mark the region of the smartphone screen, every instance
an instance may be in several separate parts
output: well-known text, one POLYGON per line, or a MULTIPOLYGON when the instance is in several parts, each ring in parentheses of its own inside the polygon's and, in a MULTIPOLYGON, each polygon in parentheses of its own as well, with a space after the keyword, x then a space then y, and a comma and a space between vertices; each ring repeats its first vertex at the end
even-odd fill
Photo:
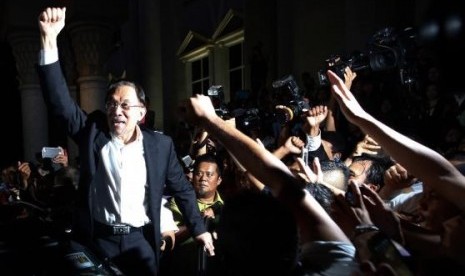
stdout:
POLYGON ((60 154, 61 153, 61 149, 58 147, 43 147, 42 150, 42 158, 53 158, 60 154))
POLYGON ((405 262, 401 254, 391 239, 387 236, 381 232, 376 233, 369 241, 368 239, 368 246, 372 255, 372 262, 376 265, 382 263, 386 263, 390 265, 394 269, 398 275, 414 275, 410 269, 405 262))

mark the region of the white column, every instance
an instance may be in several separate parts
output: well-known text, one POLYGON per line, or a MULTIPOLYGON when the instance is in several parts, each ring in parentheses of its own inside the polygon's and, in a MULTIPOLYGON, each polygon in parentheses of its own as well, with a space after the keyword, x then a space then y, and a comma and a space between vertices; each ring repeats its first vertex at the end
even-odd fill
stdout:
POLYGON ((38 33, 34 32, 16 32, 8 36, 8 40, 13 50, 13 54, 15 58, 18 75, 19 85, 19 90, 21 94, 22 121, 23 131, 23 144, 24 160, 35 160, 35 153, 40 151, 43 146, 47 145, 48 141, 48 125, 47 112, 40 88, 36 71, 36 65, 38 61, 39 43, 38 33))
POLYGON ((106 66, 112 47, 112 40, 114 33, 114 29, 111 25, 99 22, 77 22, 69 26, 69 30, 73 51, 76 58, 76 66, 79 77, 76 82, 79 88, 80 100, 80 105, 85 111, 89 113, 97 109, 103 109, 104 105, 104 100, 108 83, 108 75, 106 66))

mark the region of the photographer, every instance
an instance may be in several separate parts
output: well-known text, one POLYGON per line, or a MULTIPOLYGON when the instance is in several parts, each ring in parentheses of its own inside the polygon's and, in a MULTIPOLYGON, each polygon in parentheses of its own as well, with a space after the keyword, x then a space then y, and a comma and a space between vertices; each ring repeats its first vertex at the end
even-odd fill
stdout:
POLYGON ((294 175, 278 158, 241 132, 229 126, 215 114, 210 101, 207 97, 198 95, 191 98, 191 108, 192 120, 208 130, 213 135, 235 156, 240 164, 257 179, 268 186, 278 201, 270 197, 256 196, 257 193, 247 193, 238 201, 232 200, 225 204, 220 224, 218 238, 222 241, 225 259, 225 269, 229 272, 236 275, 290 275, 291 270, 295 269, 298 260, 306 261, 309 274, 323 274, 334 275, 343 271, 346 275, 351 273, 355 251, 349 240, 342 231, 310 194, 302 189, 302 180, 294 175), (308 258, 297 258, 297 242, 301 243, 308 258), (228 223, 237 221, 243 223, 234 223, 235 227, 229 227, 228 223), (338 255, 332 253, 337 251, 338 255))
MULTIPOLYGON (((336 131, 337 119, 339 112, 336 102, 332 96, 321 102, 315 103, 309 103, 307 99, 300 96, 300 89, 291 75, 273 82, 273 87, 277 88, 279 94, 287 94, 288 101, 282 101, 275 106, 277 119, 281 124, 280 136, 278 140, 278 146, 282 145, 288 137, 293 135, 300 136, 304 140, 306 145, 302 153, 302 157, 306 163, 311 162, 312 157, 319 157, 320 161, 331 160, 339 160, 343 157, 345 149, 345 143, 342 142, 341 134, 336 131)), ((347 87, 351 87, 353 82, 358 74, 347 65, 343 71, 344 80, 347 87)), ((331 62, 328 66, 334 66, 331 62)))

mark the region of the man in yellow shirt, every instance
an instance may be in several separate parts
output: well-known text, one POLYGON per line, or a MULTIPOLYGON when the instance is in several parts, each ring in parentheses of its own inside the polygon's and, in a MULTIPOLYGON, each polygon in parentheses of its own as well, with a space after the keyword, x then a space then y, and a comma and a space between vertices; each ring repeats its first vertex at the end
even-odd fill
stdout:
MULTIPOLYGON (((214 227, 218 221, 221 210, 224 203, 217 189, 222 181, 222 165, 214 154, 205 154, 196 157, 194 164, 193 177, 193 184, 197 199, 198 207, 205 220, 209 232, 214 232, 214 227)), ((182 215, 173 198, 170 201, 170 209, 172 210, 174 219, 180 229, 176 233, 176 247, 173 252, 170 264, 171 275, 197 275, 197 263, 199 250, 197 245, 189 232, 182 215)))

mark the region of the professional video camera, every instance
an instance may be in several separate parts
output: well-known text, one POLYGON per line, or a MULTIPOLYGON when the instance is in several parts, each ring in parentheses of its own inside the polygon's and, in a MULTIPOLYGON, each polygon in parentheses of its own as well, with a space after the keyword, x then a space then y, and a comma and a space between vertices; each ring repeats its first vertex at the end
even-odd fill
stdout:
POLYGON ((252 132, 251 131, 259 129, 261 124, 259 112, 258 108, 250 108, 244 109, 240 108, 236 110, 229 111, 228 107, 224 103, 224 96, 223 87, 220 85, 212 85, 208 90, 208 95, 211 99, 217 115, 223 119, 230 119, 234 117, 236 120, 236 127, 244 133, 248 135, 252 132))
POLYGON ((414 81, 410 72, 413 63, 411 62, 413 50, 416 46, 415 39, 415 35, 412 28, 407 28, 401 31, 398 31, 391 27, 387 27, 378 31, 371 37, 367 43, 367 51, 363 52, 357 51, 349 56, 333 55, 326 59, 326 67, 318 71, 318 81, 321 86, 329 85, 326 72, 331 70, 344 80, 345 67, 350 67, 353 72, 369 69, 375 72, 380 71, 385 71, 394 69, 398 69, 400 74, 400 80, 402 84, 410 84, 414 81))
POLYGON ((232 117, 224 102, 224 93, 223 86, 221 85, 211 85, 207 91, 207 94, 210 98, 215 109, 216 114, 220 117, 224 119, 229 119, 232 117))
POLYGON ((293 75, 287 75, 280 79, 273 81, 272 84, 273 88, 277 90, 276 97, 277 95, 276 104, 284 106, 284 109, 277 109, 277 112, 275 114, 277 121, 282 124, 286 123, 298 117, 305 111, 309 109, 309 105, 303 98, 301 94, 301 90, 295 80, 293 75))
POLYGON ((262 124, 260 116, 260 112, 258 108, 251 108, 244 110, 244 112, 243 113, 236 116, 236 127, 244 133, 248 135, 249 135, 251 131, 258 130, 261 128, 261 124, 262 124))

